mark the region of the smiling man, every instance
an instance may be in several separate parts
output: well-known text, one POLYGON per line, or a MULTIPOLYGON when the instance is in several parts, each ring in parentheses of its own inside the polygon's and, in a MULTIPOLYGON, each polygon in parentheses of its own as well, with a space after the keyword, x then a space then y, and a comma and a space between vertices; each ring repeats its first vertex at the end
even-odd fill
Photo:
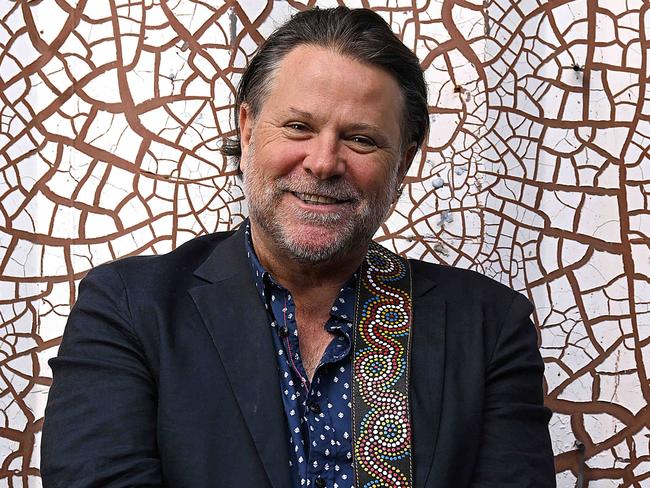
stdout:
POLYGON ((297 257, 303 262, 324 265, 344 256, 356 268, 363 259, 368 242, 384 220, 396 194, 398 185, 414 154, 416 143, 412 140, 407 151, 401 148, 401 131, 403 98, 396 80, 381 68, 357 62, 326 47, 302 45, 290 51, 282 60, 267 98, 256 117, 246 103, 240 109, 243 157, 241 165, 250 212, 253 241, 257 254, 267 260, 282 255, 281 259, 291 262, 297 257))
POLYGON ((376 13, 340 8, 301 12, 271 35, 249 64, 239 85, 237 100, 237 137, 222 149, 240 165, 250 217, 237 231, 200 237, 163 256, 129 258, 96 268, 84 279, 57 358, 51 361, 54 377, 45 417, 41 474, 45 487, 326 487, 511 488, 556 486, 542 388, 543 365, 537 349, 530 302, 510 289, 472 272, 401 258, 371 241, 399 194, 398 188, 428 130, 426 87, 419 62, 376 13))

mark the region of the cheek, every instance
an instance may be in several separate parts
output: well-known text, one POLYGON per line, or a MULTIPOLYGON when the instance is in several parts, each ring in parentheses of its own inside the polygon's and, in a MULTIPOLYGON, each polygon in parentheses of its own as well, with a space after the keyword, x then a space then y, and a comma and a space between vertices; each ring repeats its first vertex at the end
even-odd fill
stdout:
POLYGON ((357 187, 365 193, 376 194, 383 194, 386 192, 392 191, 395 184, 395 178, 396 172, 381 162, 374 161, 356 165, 353 161, 348 165, 352 180, 357 187))
POLYGON ((267 171, 274 174, 281 175, 290 173, 298 168, 300 168, 307 154, 305 149, 305 145, 298 142, 289 141, 280 144, 276 144, 267 147, 263 154, 256 155, 256 160, 265 165, 267 171))

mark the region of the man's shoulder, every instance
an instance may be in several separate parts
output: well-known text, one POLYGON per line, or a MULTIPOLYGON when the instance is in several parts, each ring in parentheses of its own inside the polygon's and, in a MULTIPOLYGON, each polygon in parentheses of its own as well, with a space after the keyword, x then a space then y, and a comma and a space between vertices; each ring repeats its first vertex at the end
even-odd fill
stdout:
POLYGON ((525 298, 523 295, 504 284, 494 279, 476 271, 452 266, 433 263, 415 259, 409 259, 415 280, 424 277, 435 283, 437 288, 445 295, 453 299, 490 301, 495 300, 502 302, 511 301, 517 298, 525 298))
POLYGON ((436 297, 443 302, 448 319, 453 320, 456 339, 462 341, 478 333, 485 333, 487 337, 495 337, 508 317, 513 317, 525 328, 529 327, 527 321, 519 322, 533 313, 533 305, 527 297, 504 284, 476 271, 410 259, 415 289, 423 289, 422 280, 428 280, 430 290, 429 297, 436 297))
POLYGON ((151 282, 159 285, 169 280, 177 283, 185 276, 191 276, 198 267, 210 256, 217 246, 237 231, 224 231, 200 236, 189 240, 170 252, 163 254, 125 257, 100 265, 92 271, 96 273, 107 272, 115 272, 128 282, 134 280, 142 284, 151 282))

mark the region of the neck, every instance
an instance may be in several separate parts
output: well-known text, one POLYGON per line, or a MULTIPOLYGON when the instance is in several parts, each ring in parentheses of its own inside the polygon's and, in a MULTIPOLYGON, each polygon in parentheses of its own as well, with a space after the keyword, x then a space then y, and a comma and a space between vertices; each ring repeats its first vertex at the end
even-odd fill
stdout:
POLYGON ((308 294, 316 290, 332 289, 336 295, 342 286, 359 267, 364 260, 369 244, 359 246, 358 250, 330 260, 316 263, 307 263, 299 261, 270 243, 268 239, 264 238, 261 231, 256 232, 255 227, 251 221, 251 235, 256 254, 260 262, 277 282, 292 292, 294 296, 298 294, 308 294))

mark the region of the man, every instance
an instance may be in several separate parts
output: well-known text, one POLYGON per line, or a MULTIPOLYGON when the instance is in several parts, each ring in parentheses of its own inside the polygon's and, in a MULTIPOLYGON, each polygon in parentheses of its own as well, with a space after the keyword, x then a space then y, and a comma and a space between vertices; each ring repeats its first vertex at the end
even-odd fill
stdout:
POLYGON ((251 62, 240 84, 237 102, 239 138, 224 149, 239 161, 251 217, 238 231, 196 238, 168 255, 125 259, 94 269, 83 282, 57 358, 51 361, 54 377, 44 424, 42 474, 45 487, 355 487, 554 487, 554 473, 542 389, 542 367, 527 299, 476 273, 415 261, 408 263, 370 241, 397 197, 399 186, 428 128, 426 87, 417 59, 391 32, 385 21, 371 11, 340 8, 300 13, 272 35, 251 62))

